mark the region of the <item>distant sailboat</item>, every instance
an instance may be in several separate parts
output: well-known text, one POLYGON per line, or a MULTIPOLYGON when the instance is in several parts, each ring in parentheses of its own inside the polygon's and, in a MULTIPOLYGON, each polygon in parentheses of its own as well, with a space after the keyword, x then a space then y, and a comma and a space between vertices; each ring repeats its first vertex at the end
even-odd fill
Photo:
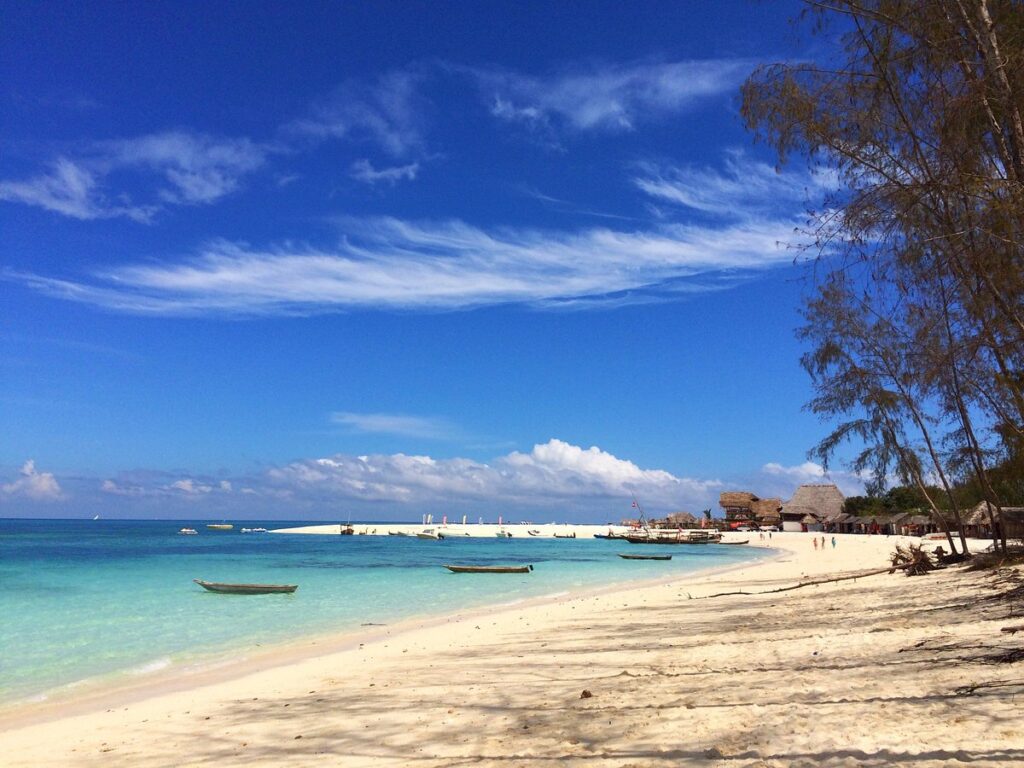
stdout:
POLYGON ((92 518, 94 521, 99 519, 100 517, 99 513, 92 518))

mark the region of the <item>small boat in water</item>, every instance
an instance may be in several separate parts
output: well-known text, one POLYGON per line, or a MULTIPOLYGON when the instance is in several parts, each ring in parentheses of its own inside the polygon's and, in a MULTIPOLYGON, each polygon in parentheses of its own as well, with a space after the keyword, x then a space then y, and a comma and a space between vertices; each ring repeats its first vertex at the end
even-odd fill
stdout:
POLYGON ((724 545, 744 545, 748 543, 749 539, 748 540, 732 541, 721 541, 715 542, 724 545))
POLYGON ((388 531, 388 535, 391 536, 399 536, 406 537, 409 535, 407 532, 399 531, 388 531))
POLYGON ((198 535, 198 531, 193 528, 186 527, 179 530, 178 533, 180 535, 198 535))
POLYGON ((432 529, 424 529, 423 531, 416 534, 417 539, 436 540, 444 540, 444 535, 432 529))
POLYGON ((469 566, 451 565, 447 564, 443 566, 453 573, 529 573, 533 570, 533 565, 515 566, 469 566))
POLYGON ((620 553, 618 556, 623 559, 632 560, 655 560, 666 561, 672 559, 672 555, 645 555, 623 554, 620 553))
POLYGON ((244 534, 247 533, 267 533, 268 529, 261 527, 255 528, 241 528, 240 532, 244 534))
POLYGON ((210 524, 206 525, 206 528, 212 530, 219 530, 226 531, 231 530, 235 527, 232 524, 221 523, 223 524, 210 524))
POLYGON ((566 534, 553 533, 554 538, 571 539, 576 539, 576 533, 573 532, 566 534))
POLYGON ((297 585, 250 584, 244 583, 220 583, 208 582, 193 578, 194 582, 210 592, 226 594, 237 594, 248 595, 282 593, 292 593, 296 591, 297 585))
POLYGON ((722 536, 720 532, 713 530, 694 529, 664 530, 649 529, 642 533, 626 535, 624 539, 633 544, 666 544, 670 545, 685 544, 701 544, 720 543, 722 536))
POLYGON ((495 535, 499 538, 512 538, 513 534, 508 531, 500 530, 495 535))

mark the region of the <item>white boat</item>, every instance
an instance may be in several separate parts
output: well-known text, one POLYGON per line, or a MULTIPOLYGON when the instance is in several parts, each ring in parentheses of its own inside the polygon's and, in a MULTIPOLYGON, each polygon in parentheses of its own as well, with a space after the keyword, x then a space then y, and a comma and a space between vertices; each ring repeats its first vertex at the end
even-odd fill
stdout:
POLYGON ((416 537, 420 539, 435 540, 443 540, 445 536, 433 529, 424 529, 423 531, 416 534, 416 537))
POLYGON ((178 533, 180 535, 198 535, 198 531, 193 528, 186 527, 179 530, 178 533))

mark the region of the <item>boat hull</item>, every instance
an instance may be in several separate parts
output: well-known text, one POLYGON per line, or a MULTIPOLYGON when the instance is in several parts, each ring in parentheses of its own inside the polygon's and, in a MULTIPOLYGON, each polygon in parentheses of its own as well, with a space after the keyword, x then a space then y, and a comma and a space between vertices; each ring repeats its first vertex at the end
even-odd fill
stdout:
POLYGON ((533 569, 533 565, 519 566, 468 566, 450 565, 446 564, 444 567, 454 573, 503 573, 507 574, 512 573, 530 573, 533 569))
POLYGON ((622 559, 633 560, 653 560, 666 561, 672 559, 672 555, 644 555, 622 554, 617 555, 622 559))
POLYGON ((245 584, 219 583, 207 582, 199 579, 192 580, 206 590, 212 592, 224 594, 239 594, 246 595, 288 593, 294 593, 298 585, 245 584))

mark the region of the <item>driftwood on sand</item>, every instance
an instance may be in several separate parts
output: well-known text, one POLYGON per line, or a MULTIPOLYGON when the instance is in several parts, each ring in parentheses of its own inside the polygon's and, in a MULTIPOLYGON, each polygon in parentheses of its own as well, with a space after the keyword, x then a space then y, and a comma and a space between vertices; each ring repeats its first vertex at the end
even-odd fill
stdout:
POLYGON ((706 599, 724 596, 739 595, 762 595, 790 591, 809 586, 813 586, 856 579, 893 572, 908 568, 912 564, 895 565, 881 569, 858 572, 825 579, 818 579, 800 582, 794 585, 761 591, 739 591, 723 592, 694 597, 688 593, 688 599, 706 599))

